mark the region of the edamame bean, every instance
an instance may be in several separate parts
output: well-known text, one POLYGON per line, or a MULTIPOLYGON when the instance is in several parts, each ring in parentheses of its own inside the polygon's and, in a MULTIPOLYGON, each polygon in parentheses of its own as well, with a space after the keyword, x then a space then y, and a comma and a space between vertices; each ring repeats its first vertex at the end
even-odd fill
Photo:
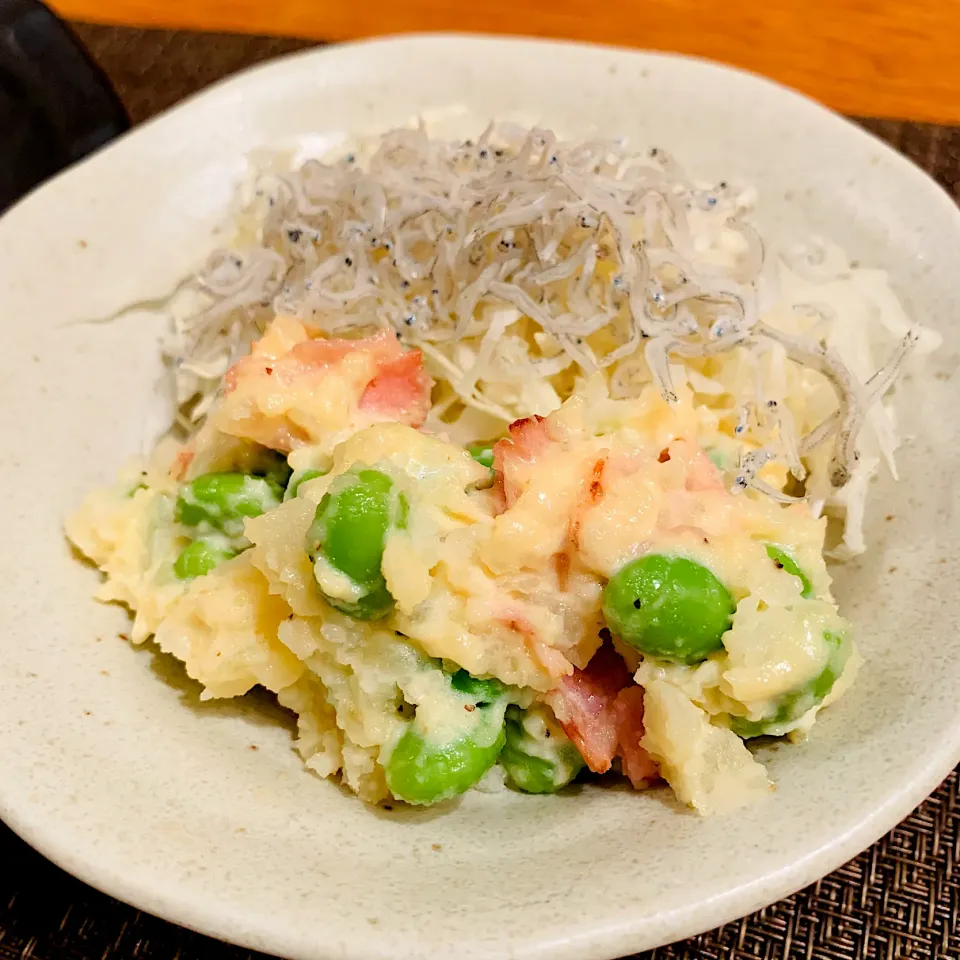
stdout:
POLYGON ((505 694, 506 688, 500 681, 494 678, 486 679, 478 679, 465 670, 461 669, 452 674, 450 678, 451 687, 456 691, 463 694, 477 703, 493 703, 505 694))
POLYGON ((283 497, 284 502, 291 500, 298 496, 301 485, 309 481, 325 475, 329 471, 317 469, 305 469, 307 470, 298 471, 293 474, 288 484, 283 497))
POLYGON ((457 715, 462 708, 466 716, 454 724, 455 734, 448 739, 438 738, 436 732, 428 734, 419 708, 387 758, 385 768, 388 787, 396 798, 412 804, 425 805, 449 799, 470 789, 496 762, 505 744, 504 715, 507 704, 505 689, 497 680, 478 680, 460 670, 450 680, 451 703, 443 705, 457 715))
POLYGON ((721 470, 727 470, 727 459, 723 452, 716 448, 707 449, 707 454, 714 466, 721 470))
POLYGON ((736 734, 744 739, 761 736, 783 736, 792 725, 811 709, 823 702, 843 672, 852 650, 852 644, 848 635, 826 631, 823 636, 828 652, 827 663, 821 673, 801 689, 782 696, 768 716, 758 721, 750 721, 743 718, 731 718, 731 727, 736 734))
POLYGON ((232 546, 223 538, 200 538, 189 544, 178 556, 174 563, 174 572, 179 579, 187 580, 204 575, 221 563, 237 555, 240 551, 232 546))
POLYGON ((811 582, 792 555, 783 548, 775 544, 765 544, 766 552, 768 556, 776 565, 787 573, 798 578, 802 589, 801 596, 806 599, 814 598, 815 592, 811 582))
POLYGON ((722 648, 722 636, 729 629, 736 604, 728 590, 712 572, 701 564, 683 557, 650 554, 629 562, 614 575, 604 589, 602 607, 607 626, 613 634, 646 655, 682 663, 693 664, 704 660, 709 654, 722 648))
POLYGON ((244 519, 258 516, 280 504, 283 493, 282 487, 276 480, 242 473, 225 472, 202 475, 183 487, 177 502, 177 520, 186 526, 219 531, 232 538, 243 537, 244 519))
POLYGON ((467 449, 471 457, 479 463, 489 468, 493 469, 493 442, 478 442, 468 446, 467 449))
POLYGON ((263 450, 257 462, 249 471, 253 476, 265 478, 280 488, 285 488, 290 481, 293 471, 284 455, 276 451, 270 450, 263 450))
POLYGON ((387 535, 392 528, 405 529, 408 509, 407 500, 385 473, 375 470, 359 467, 337 477, 319 504, 306 537, 306 550, 313 562, 323 561, 348 578, 358 588, 359 598, 350 600, 324 593, 325 598, 332 606, 358 619, 376 619, 389 613, 395 603, 380 569, 387 535))
POLYGON ((572 781, 584 766, 583 757, 566 736, 550 710, 545 705, 536 705, 525 710, 511 704, 507 709, 505 727, 505 743, 500 759, 509 783, 517 789, 529 793, 553 793, 572 781))
POLYGON ((445 744, 433 745, 412 727, 406 730, 391 753, 386 769, 388 786, 395 797, 408 803, 419 805, 431 804, 457 796, 471 787, 495 764, 505 742, 502 724, 490 743, 478 743, 474 737, 466 736, 445 744))

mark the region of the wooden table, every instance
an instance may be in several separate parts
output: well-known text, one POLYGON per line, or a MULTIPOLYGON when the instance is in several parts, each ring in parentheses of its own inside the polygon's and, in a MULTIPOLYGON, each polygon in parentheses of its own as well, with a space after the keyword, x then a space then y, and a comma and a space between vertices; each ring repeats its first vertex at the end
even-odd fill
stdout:
POLYGON ((761 73, 799 89, 848 114, 960 124, 960 0, 618 0, 596 3, 585 0, 371 0, 359 3, 342 0, 50 0, 63 16, 91 22, 240 32, 337 40, 404 32, 444 30, 506 33, 568 38, 679 52, 713 58, 761 73))
MULTIPOLYGON (((758 913, 692 939, 637 956, 634 960, 951 960, 960 959, 960 767, 929 800, 875 846, 818 883, 758 913)), ((98 893, 45 860, 0 824, 0 960, 270 960, 263 955, 228 946, 166 923, 98 893)), ((296 40, 116 29, 76 24, 77 32, 110 77, 135 122, 141 122, 232 72, 308 45, 296 40)), ((960 129, 889 120, 873 120, 865 125, 930 173, 955 196, 960 198, 960 129)), ((203 3, 207 0, 151 0, 158 4, 203 3)), ((89 10, 93 1, 72 0, 89 10)), ((277 5, 291 0, 269 0, 277 5)))

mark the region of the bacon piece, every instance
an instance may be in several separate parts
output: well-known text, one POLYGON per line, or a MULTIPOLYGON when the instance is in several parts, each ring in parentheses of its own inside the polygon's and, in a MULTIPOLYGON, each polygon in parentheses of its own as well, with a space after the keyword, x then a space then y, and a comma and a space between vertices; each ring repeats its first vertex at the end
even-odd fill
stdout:
POLYGON ((422 353, 418 350, 409 350, 397 359, 385 364, 364 391, 359 404, 361 410, 372 411, 379 415, 415 427, 422 426, 431 408, 430 395, 432 383, 423 368, 422 353))
POLYGON ((565 677, 560 684, 547 698, 565 732, 577 747, 591 770, 597 773, 603 773, 609 770, 618 747, 618 729, 615 703, 618 693, 632 682, 630 674, 622 659, 609 642, 605 642, 583 670, 577 669, 572 676, 565 677))
POLYGON ((614 701, 614 712, 617 731, 618 747, 622 771, 636 789, 641 789, 659 778, 659 771, 656 763, 641 744, 644 733, 643 717, 644 711, 644 689, 638 685, 631 685, 621 690, 614 701))
POLYGON ((597 773, 608 772, 615 756, 621 757, 622 770, 635 788, 642 788, 660 777, 657 765, 641 745, 643 734, 643 689, 634 683, 629 670, 608 639, 594 655, 584 670, 577 669, 572 676, 565 677, 560 684, 547 698, 566 734, 577 747, 590 770, 597 773))
POLYGON ((383 330, 374 335, 356 340, 333 338, 320 338, 308 339, 293 346, 289 354, 300 366, 303 370, 317 370, 337 365, 348 355, 358 352, 368 352, 373 354, 381 367, 404 356, 406 351, 389 331, 383 330))
POLYGON ((397 422, 416 427, 422 425, 430 409, 431 380, 424 370, 421 351, 404 349, 389 330, 360 340, 309 338, 304 327, 288 318, 277 318, 248 356, 240 360, 226 373, 224 398, 211 419, 221 431, 286 453, 302 444, 323 442, 326 437, 342 433, 347 427, 351 433, 377 422, 397 422), (335 377, 342 386, 324 390, 326 377, 335 377), (365 362, 347 363, 351 355, 364 355, 365 362))
POLYGON ((269 332, 254 345, 251 354, 238 360, 228 371, 225 379, 227 392, 233 392, 243 381, 258 375, 275 376, 279 386, 288 385, 306 374, 321 372, 337 365, 352 353, 365 352, 372 354, 379 370, 385 368, 395 361, 405 356, 406 351, 387 330, 363 339, 353 340, 330 338, 303 339, 292 344, 270 336, 269 332))
POLYGON ((502 493, 506 507, 512 506, 522 491, 527 469, 534 464, 554 442, 550 436, 545 418, 537 415, 514 421, 509 428, 509 437, 497 441, 493 448, 493 463, 498 485, 502 493))
POLYGON ((689 491, 719 491, 724 489, 723 475, 705 452, 695 443, 683 442, 687 471, 685 481, 685 488, 689 491))

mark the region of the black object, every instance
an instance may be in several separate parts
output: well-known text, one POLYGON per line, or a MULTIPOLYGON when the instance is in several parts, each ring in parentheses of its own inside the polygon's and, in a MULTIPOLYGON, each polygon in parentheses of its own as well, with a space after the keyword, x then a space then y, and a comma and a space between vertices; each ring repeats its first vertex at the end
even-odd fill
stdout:
POLYGON ((79 160, 129 129, 127 114, 106 77, 67 26, 38 0, 0 0, 0 213, 28 191, 63 168, 79 160))

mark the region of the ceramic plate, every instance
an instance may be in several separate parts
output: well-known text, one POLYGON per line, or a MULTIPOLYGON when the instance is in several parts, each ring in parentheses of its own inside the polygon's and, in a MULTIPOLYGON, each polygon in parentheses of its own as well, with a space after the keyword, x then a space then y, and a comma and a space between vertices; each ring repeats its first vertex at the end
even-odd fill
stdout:
POLYGON ((957 391, 950 377, 957 364, 960 215, 930 179, 879 142, 821 107, 770 82, 704 62, 578 45, 455 37, 420 37, 336 47, 284 59, 229 80, 133 133, 26 199, 0 220, 0 322, 3 326, 2 571, 2 671, 0 675, 0 816, 40 851, 87 882, 138 907, 214 936, 291 958, 369 960, 408 958, 611 958, 702 931, 785 896, 851 858, 904 817, 960 759, 960 633, 957 391), (61 518, 140 447, 153 416, 159 322, 142 310, 113 323, 95 323, 129 302, 163 297, 212 248, 252 149, 306 143, 314 150, 404 122, 425 113, 441 128, 477 131, 489 117, 541 122, 567 135, 627 135, 635 144, 666 146, 698 177, 745 177, 761 191, 760 223, 775 236, 823 234, 843 244, 851 256, 886 269, 910 311, 946 338, 925 379, 904 384, 904 429, 911 435, 899 483, 878 482, 867 525, 872 551, 838 576, 837 593, 869 659, 853 692, 825 714, 808 743, 765 755, 778 789, 775 798, 734 816, 705 821, 683 811, 661 793, 587 787, 563 797, 472 793, 446 811, 374 811, 304 769, 292 750, 290 728, 278 710, 242 703, 200 704, 195 687, 150 650, 123 643, 124 615, 90 601, 96 574, 73 560, 61 534, 61 518))

